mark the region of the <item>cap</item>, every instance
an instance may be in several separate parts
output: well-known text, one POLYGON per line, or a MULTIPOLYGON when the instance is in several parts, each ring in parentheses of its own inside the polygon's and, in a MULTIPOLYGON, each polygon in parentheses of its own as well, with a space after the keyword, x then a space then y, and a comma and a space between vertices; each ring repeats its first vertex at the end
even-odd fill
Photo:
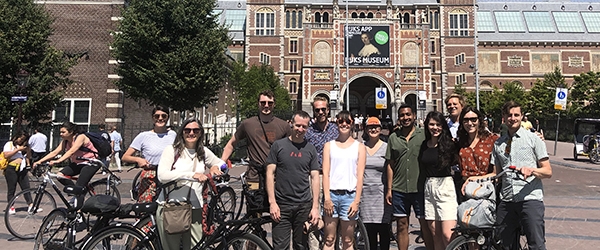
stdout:
POLYGON ((367 127, 368 126, 374 125, 381 126, 381 124, 380 120, 376 117, 373 116, 373 117, 368 118, 367 122, 366 123, 367 127))

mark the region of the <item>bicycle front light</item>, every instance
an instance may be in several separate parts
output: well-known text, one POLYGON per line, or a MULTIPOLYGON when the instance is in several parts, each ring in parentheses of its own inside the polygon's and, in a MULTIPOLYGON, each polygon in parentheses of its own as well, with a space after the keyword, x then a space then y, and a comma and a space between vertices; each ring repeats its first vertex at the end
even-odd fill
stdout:
POLYGON ((486 243, 486 239, 485 236, 481 235, 480 234, 477 238, 477 244, 480 245, 484 245, 486 243))

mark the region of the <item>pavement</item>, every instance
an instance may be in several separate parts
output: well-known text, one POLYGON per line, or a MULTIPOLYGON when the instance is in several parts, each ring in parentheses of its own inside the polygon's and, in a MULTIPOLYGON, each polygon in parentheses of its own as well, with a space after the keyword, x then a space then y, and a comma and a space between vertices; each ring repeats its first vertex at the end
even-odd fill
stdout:
POLYGON ((557 165, 570 168, 595 171, 600 171, 600 164, 595 164, 591 162, 587 156, 578 156, 577 160, 574 159, 573 154, 573 143, 563 142, 558 142, 546 140, 545 141, 550 160, 551 165, 557 165), (554 150, 556 144, 556 151, 554 150), (556 152, 556 155, 553 153, 556 152))

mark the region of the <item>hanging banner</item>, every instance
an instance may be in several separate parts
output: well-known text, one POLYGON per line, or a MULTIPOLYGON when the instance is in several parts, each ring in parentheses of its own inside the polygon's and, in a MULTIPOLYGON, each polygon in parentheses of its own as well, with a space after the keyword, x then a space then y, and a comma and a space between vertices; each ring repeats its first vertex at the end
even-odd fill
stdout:
POLYGON ((345 46, 345 57, 349 66, 390 66, 389 30, 389 26, 354 25, 347 25, 347 37, 348 41, 345 46))

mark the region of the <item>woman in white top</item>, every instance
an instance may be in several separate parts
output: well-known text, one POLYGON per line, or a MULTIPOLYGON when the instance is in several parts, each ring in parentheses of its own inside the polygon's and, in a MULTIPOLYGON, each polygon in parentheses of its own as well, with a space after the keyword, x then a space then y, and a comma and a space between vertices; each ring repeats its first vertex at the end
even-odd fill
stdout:
MULTIPOLYGON (((21 188, 22 191, 30 188, 30 184, 28 179, 26 166, 29 165, 30 148, 28 146, 28 134, 23 131, 19 131, 13 136, 12 140, 6 143, 3 148, 4 157, 9 160, 8 166, 3 173, 5 177, 7 185, 7 200, 9 203, 15 194, 17 183, 21 188)), ((25 193, 25 199, 31 208, 32 202, 31 193, 25 193)), ((15 207, 10 207, 7 212, 12 215, 16 213, 15 207)))
MULTIPOLYGON (((168 250, 179 250, 182 243, 184 250, 190 249, 200 241, 202 237, 202 207, 203 203, 202 194, 202 190, 203 182, 208 179, 204 172, 210 167, 210 174, 215 175, 221 175, 220 167, 225 163, 211 151, 203 145, 202 139, 204 136, 204 131, 201 123, 196 119, 190 119, 183 122, 182 126, 178 131, 173 145, 165 148, 160 159, 157 170, 157 175, 160 182, 165 183, 176 180, 182 180, 177 184, 185 186, 169 193, 168 199, 182 201, 188 198, 192 205, 192 225, 189 231, 179 234, 168 234, 164 229, 162 221, 161 212, 163 207, 159 206, 157 213, 157 225, 160 231, 160 236, 163 249, 168 250)), ((165 202, 164 192, 162 192, 158 198, 159 203, 165 202)))
POLYGON ((337 116, 337 122, 339 133, 338 139, 325 143, 323 151, 323 194, 324 222, 325 244, 323 248, 324 250, 334 249, 338 220, 341 224, 343 249, 353 249, 353 235, 360 204, 366 160, 366 150, 364 145, 355 140, 351 135, 352 134, 353 120, 349 111, 342 111, 337 116))

